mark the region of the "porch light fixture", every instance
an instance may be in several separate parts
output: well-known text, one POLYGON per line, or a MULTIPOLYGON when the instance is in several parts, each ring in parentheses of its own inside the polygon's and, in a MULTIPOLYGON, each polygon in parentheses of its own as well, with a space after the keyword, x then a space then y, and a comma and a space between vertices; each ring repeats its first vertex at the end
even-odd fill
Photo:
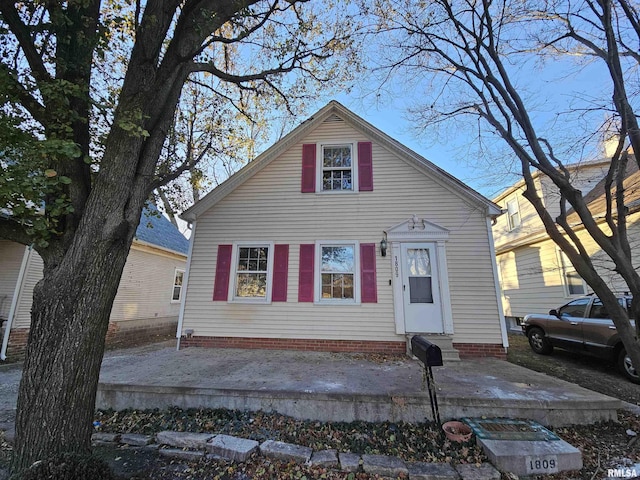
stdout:
POLYGON ((386 234, 382 239, 380 243, 380 253, 382 257, 386 257, 387 249, 387 245, 386 234))

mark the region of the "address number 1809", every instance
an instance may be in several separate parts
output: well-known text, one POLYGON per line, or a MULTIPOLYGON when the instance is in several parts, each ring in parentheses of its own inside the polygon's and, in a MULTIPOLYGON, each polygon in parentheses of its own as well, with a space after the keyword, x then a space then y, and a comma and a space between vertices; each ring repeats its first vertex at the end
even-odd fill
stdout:
POLYGON ((538 457, 526 456, 526 466, 527 474, 534 473, 555 473, 558 471, 558 467, 557 456, 553 455, 538 457))

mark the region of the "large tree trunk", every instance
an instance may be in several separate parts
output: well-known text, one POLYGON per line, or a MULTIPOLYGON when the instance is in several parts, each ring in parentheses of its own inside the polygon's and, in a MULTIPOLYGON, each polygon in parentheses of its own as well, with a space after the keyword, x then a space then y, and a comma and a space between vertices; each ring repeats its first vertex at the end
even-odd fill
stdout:
MULTIPOLYGON (((12 470, 16 472, 28 467, 34 462, 55 453, 67 451, 89 452, 97 385, 111 309, 136 227, 123 221, 119 228, 102 236, 86 235, 70 249, 56 266, 45 260, 44 277, 34 289, 31 325, 22 378, 19 390, 16 426, 16 442, 12 470)), ((98 216, 93 216, 96 227, 98 216)), ((87 211, 88 217, 92 217, 92 212, 87 211)))

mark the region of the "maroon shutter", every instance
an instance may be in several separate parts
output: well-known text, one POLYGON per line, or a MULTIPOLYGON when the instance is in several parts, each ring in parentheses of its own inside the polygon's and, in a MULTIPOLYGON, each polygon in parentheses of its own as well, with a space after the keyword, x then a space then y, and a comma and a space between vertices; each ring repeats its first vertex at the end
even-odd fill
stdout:
POLYGON ((303 193, 311 193, 315 192, 316 178, 316 144, 303 144, 302 161, 302 168, 301 191, 303 193))
POLYGON ((232 245, 219 245, 218 250, 216 266, 216 270, 214 286, 213 298, 214 302, 219 300, 224 301, 228 299, 229 280, 231 265, 232 245))
POLYGON ((377 303, 376 269, 376 243, 370 244, 360 244, 360 251, 361 283, 361 303, 377 303))
POLYGON ((274 264, 273 279, 272 302, 286 302, 287 298, 288 274, 288 265, 289 245, 275 245, 274 250, 274 264))
POLYGON ((302 244, 300 247, 299 282, 298 302, 313 302, 314 298, 314 266, 315 244, 302 244))
POLYGON ((372 155, 372 142, 358 142, 358 175, 359 191, 373 191, 373 178, 372 155))

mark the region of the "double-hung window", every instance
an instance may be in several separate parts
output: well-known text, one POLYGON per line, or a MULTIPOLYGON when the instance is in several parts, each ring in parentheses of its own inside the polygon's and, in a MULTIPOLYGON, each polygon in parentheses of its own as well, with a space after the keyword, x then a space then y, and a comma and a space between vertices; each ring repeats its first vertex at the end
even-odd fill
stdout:
POLYGON ((355 183, 356 177, 354 165, 354 156, 352 144, 342 144, 340 145, 322 145, 320 149, 321 183, 319 191, 326 192, 349 192, 355 190, 355 183))
POLYGON ((316 298, 321 302, 359 302, 358 280, 358 247, 356 243, 328 242, 318 242, 317 251, 319 257, 317 277, 317 285, 320 291, 316 298))
POLYGON ((513 230, 521 225, 521 220, 517 198, 515 197, 508 201, 507 202, 507 215, 509 231, 513 230))
POLYGON ((174 281, 172 290, 172 294, 171 303, 179 303, 182 298, 183 283, 184 275, 184 270, 176 269, 174 276, 174 281))
POLYGON ((272 246, 268 244, 262 245, 245 245, 239 244, 236 249, 235 264, 235 271, 233 289, 233 298, 237 300, 260 301, 267 301, 269 298, 273 258, 272 257, 272 246))

